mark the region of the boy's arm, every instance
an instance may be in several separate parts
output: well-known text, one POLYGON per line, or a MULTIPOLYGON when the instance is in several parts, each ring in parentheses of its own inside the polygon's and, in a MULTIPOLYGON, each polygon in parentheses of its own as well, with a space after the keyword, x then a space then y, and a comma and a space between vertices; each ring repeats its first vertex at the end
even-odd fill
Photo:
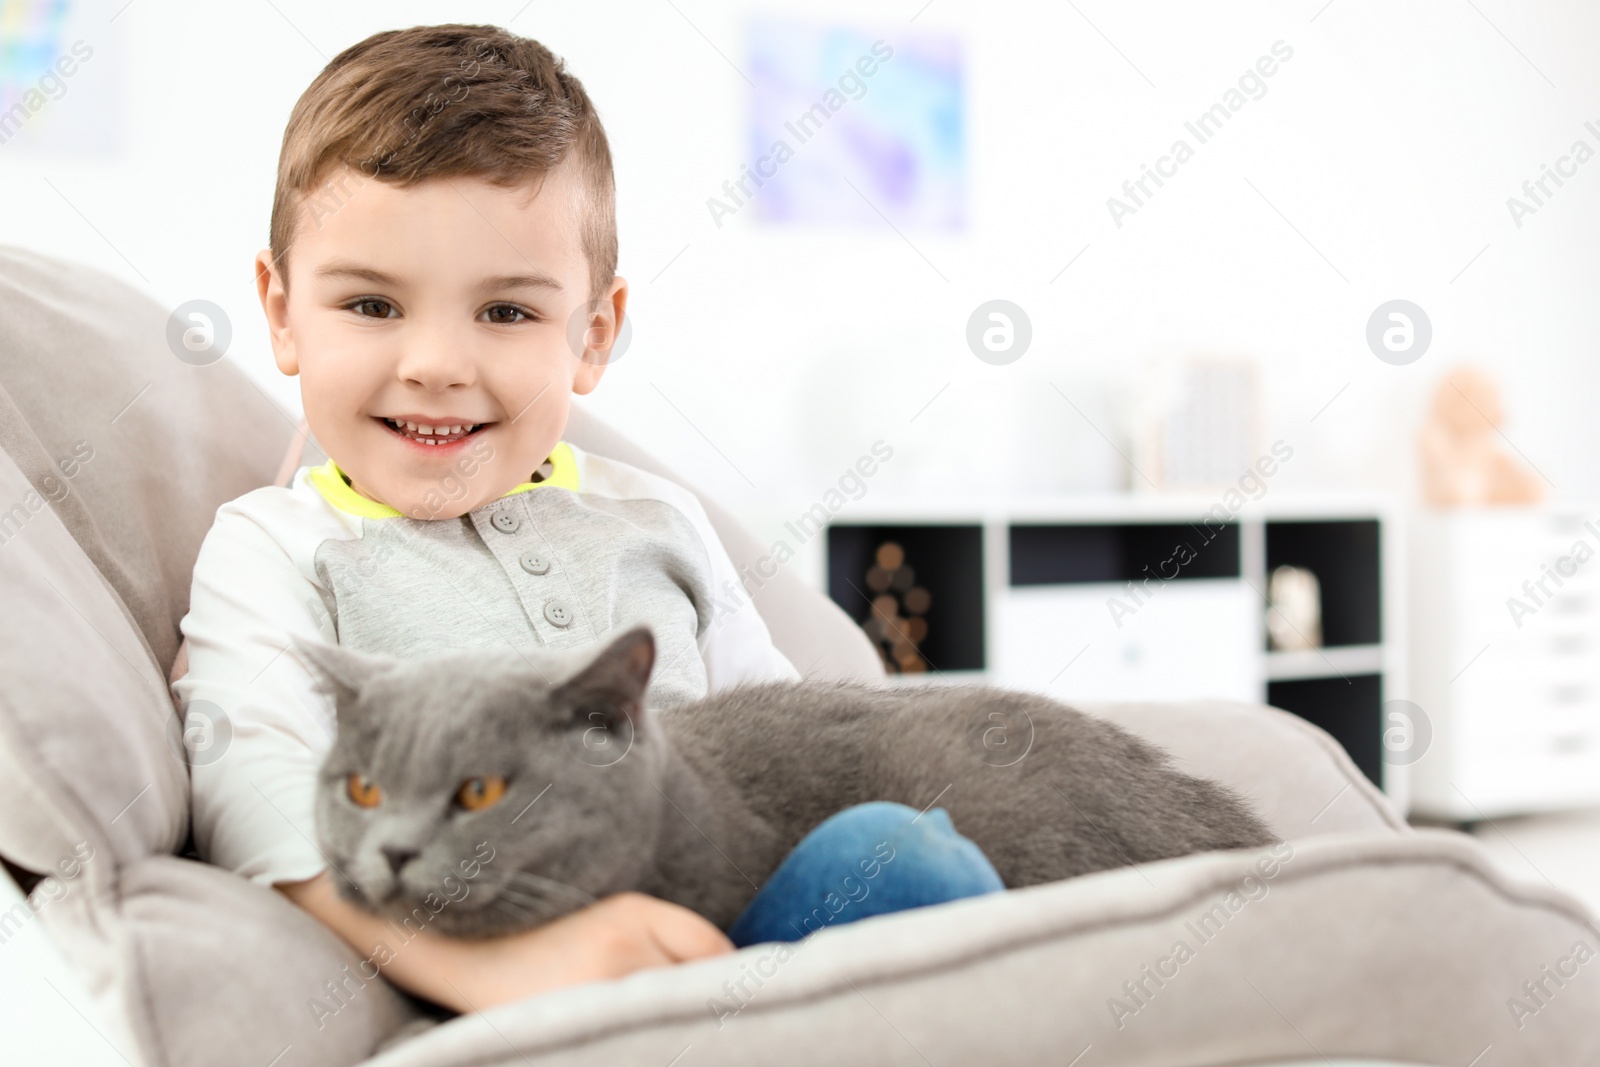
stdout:
POLYGON ((185 710, 185 742, 189 749, 193 828, 198 851, 208 861, 264 885, 313 877, 327 865, 315 844, 314 804, 317 769, 335 735, 331 702, 290 647, 293 638, 319 643, 335 639, 317 588, 291 556, 292 549, 268 532, 280 509, 294 506, 281 499, 246 498, 221 508, 196 560, 189 611, 181 625, 188 642, 188 673, 172 686, 185 710))
POLYGON ((483 940, 457 940, 424 930, 396 946, 391 925, 339 897, 327 871, 313 879, 276 885, 287 897, 340 935, 364 958, 372 961, 389 981, 415 994, 462 1013, 481 1010, 565 986, 620 977, 636 971, 729 952, 733 948, 725 936, 702 917, 678 905, 636 893, 615 894, 551 923, 521 933, 483 940))
POLYGON ((771 635, 728 553, 696 497, 685 491, 683 505, 705 548, 709 562, 712 597, 710 620, 697 641, 707 674, 709 693, 745 682, 776 680, 800 680, 801 674, 772 641, 771 635))

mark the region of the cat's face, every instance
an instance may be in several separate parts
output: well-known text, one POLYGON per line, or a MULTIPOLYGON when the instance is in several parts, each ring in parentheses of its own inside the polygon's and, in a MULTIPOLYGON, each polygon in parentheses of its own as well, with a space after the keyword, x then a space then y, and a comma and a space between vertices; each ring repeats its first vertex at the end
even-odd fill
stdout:
POLYGON ((665 743, 652 728, 642 702, 655 654, 650 629, 639 625, 595 653, 521 655, 508 651, 456 652, 404 661, 324 645, 299 647, 335 699, 339 733, 319 772, 316 817, 319 846, 344 897, 413 931, 422 927, 452 936, 483 937, 539 925, 611 893, 633 888, 653 860, 663 802, 655 783, 665 743))

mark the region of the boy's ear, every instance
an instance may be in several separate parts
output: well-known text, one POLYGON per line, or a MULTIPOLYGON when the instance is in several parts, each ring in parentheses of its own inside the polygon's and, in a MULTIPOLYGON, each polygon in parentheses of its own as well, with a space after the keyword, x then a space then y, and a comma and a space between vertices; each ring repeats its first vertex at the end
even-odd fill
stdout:
POLYGON ((286 266, 275 260, 270 249, 264 249, 257 253, 254 262, 256 286, 267 322, 276 365, 283 374, 291 376, 299 373, 298 358, 288 320, 287 295, 285 288, 286 266))
POLYGON ((587 724, 592 724, 591 715, 597 711, 612 718, 612 726, 621 727, 624 719, 637 727, 644 712, 644 698, 655 659, 655 644, 652 632, 647 625, 641 624, 631 628, 605 646, 587 665, 557 688, 554 696, 575 709, 576 714, 587 724))
POLYGON ((334 698, 336 712, 342 720, 357 706, 361 692, 371 678, 393 665, 393 659, 361 653, 337 645, 305 640, 297 636, 290 639, 296 656, 309 667, 321 690, 334 698))
POLYGON ((626 280, 619 276, 614 278, 607 292, 593 306, 582 304, 575 313, 569 332, 569 344, 580 362, 574 375, 573 392, 579 395, 589 394, 596 387, 614 356, 621 357, 615 350, 624 325, 628 291, 626 280))

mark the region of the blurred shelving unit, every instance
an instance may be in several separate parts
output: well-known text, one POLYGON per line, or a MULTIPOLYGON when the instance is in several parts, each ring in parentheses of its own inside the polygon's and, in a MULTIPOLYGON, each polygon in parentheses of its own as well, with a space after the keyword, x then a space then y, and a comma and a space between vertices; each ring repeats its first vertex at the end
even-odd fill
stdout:
POLYGON ((1066 701, 1231 699, 1268 702, 1310 720, 1337 738, 1362 770, 1404 808, 1409 799, 1405 762, 1385 759, 1385 702, 1406 692, 1402 580, 1404 544, 1396 511, 1387 500, 1368 496, 1291 499, 1270 493, 1233 510, 1213 497, 1081 497, 1034 501, 1003 509, 890 505, 852 511, 827 527, 824 572, 828 594, 875 639, 896 683, 979 681, 1046 693, 1066 701), (1269 650, 1266 623, 1267 574, 1282 564, 1310 569, 1322 589, 1322 646, 1298 651, 1269 650), (920 613, 905 607, 910 589, 926 590, 920 613), (877 555, 885 544, 892 548, 887 569, 877 555))

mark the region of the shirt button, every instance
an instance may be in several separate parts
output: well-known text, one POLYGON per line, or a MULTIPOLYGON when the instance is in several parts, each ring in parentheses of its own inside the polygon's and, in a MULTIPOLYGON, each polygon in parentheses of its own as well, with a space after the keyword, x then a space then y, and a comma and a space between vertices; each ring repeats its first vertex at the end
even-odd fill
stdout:
POLYGON ((500 531, 508 534, 513 533, 518 529, 519 521, 515 514, 508 510, 503 510, 496 513, 492 519, 492 524, 500 531))
POLYGON ((561 600, 553 599, 546 603, 543 610, 544 617, 552 624, 558 627, 568 627, 573 620, 573 614, 567 604, 561 600))
POLYGON ((544 575, 549 571, 551 565, 549 560, 534 553, 525 553, 520 558, 520 564, 525 571, 534 575, 544 575))

